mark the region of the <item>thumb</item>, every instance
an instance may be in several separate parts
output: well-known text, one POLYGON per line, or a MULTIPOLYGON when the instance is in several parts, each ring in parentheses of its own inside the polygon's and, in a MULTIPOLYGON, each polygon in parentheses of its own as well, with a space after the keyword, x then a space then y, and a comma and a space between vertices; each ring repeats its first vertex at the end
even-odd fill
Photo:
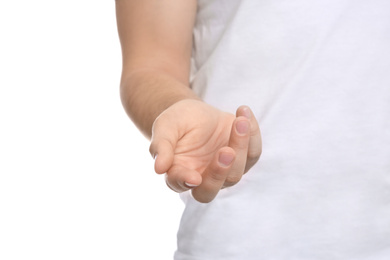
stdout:
POLYGON ((153 125, 151 144, 149 150, 151 154, 155 160, 154 168, 156 173, 161 174, 166 173, 172 165, 174 157, 174 151, 178 140, 177 135, 175 129, 171 123, 161 118, 157 118, 153 125))

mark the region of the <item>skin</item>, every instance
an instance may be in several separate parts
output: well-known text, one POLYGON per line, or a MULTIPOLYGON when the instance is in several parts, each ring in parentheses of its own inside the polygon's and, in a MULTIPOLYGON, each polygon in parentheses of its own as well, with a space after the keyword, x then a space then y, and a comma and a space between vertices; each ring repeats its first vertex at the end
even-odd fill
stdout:
POLYGON ((242 177, 259 159, 261 152, 261 136, 259 126, 250 108, 246 106, 239 107, 235 115, 220 110, 203 102, 190 88, 189 79, 192 44, 192 31, 196 15, 197 0, 141 0, 116 0, 118 30, 122 47, 123 67, 121 82, 121 99, 126 112, 144 135, 151 139, 150 152, 155 159, 155 173, 166 175, 166 184, 177 193, 192 189, 192 196, 198 201, 204 203, 211 202, 221 189, 237 184, 242 177))

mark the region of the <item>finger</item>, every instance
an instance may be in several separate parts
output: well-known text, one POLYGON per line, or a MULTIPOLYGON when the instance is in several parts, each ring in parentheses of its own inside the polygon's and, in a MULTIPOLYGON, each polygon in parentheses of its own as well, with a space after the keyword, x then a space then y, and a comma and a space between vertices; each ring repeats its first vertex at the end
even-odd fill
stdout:
POLYGON ((223 147, 218 151, 213 159, 209 165, 205 170, 202 175, 202 183, 197 187, 192 190, 192 194, 194 198, 198 201, 202 203, 207 203, 213 200, 219 191, 222 187, 225 181, 231 167, 235 159, 235 154, 234 150, 229 147, 223 147))
POLYGON ((243 116, 249 119, 251 128, 250 131, 250 137, 248 150, 247 157, 247 162, 246 166, 245 171, 246 172, 258 161, 261 155, 262 151, 262 144, 261 133, 258 122, 257 121, 252 111, 249 107, 245 106, 242 106, 237 109, 236 115, 237 117, 242 116, 243 116))
POLYGON ((200 185, 202 181, 202 176, 196 170, 192 170, 181 166, 180 165, 176 165, 171 167, 168 171, 166 175, 166 183, 168 187, 177 192, 183 192, 200 185))
POLYGON ((247 157, 248 148, 250 136, 250 122, 246 117, 240 116, 235 119, 233 123, 229 141, 229 146, 234 150, 236 154, 236 158, 234 163, 224 184, 225 188, 231 186, 239 182, 243 174, 244 174, 247 157))
POLYGON ((157 118, 153 126, 151 142, 149 150, 151 154, 155 160, 155 172, 161 174, 167 172, 172 165, 174 157, 174 152, 178 139, 177 134, 174 130, 175 128, 173 124, 167 120, 162 120, 161 118, 157 118))
POLYGON ((172 143, 165 139, 162 138, 152 142, 150 148, 150 152, 153 156, 155 160, 154 168, 156 173, 161 174, 166 173, 171 166, 173 161, 174 153, 174 148, 172 143))

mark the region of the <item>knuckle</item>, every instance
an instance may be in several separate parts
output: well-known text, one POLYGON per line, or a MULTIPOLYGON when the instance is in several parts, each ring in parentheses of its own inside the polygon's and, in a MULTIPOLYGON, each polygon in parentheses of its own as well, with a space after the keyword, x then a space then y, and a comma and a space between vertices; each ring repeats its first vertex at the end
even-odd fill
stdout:
POLYGON ((201 203, 207 204, 205 203, 210 203, 213 199, 206 198, 204 197, 198 198, 194 197, 195 199, 196 200, 201 203))
POLYGON ((249 157, 247 158, 247 162, 246 164, 244 173, 246 173, 257 163, 260 158, 260 155, 253 157, 249 157))
POLYGON ((257 161, 260 157, 262 153, 262 147, 260 146, 256 147, 249 147, 253 149, 249 149, 247 154, 247 158, 252 161, 257 161))
POLYGON ((247 161, 247 163, 251 163, 253 164, 257 162, 260 158, 260 154, 258 154, 256 155, 248 156, 247 161))
POLYGON ((218 183, 224 180, 225 180, 226 175, 224 174, 222 174, 217 172, 213 172, 211 175, 212 178, 209 180, 212 181, 216 183, 218 183))
POLYGON ((183 187, 179 185, 177 179, 176 181, 175 176, 169 176, 169 174, 166 174, 165 178, 165 182, 168 188, 169 188, 173 191, 179 193, 183 192, 187 190, 189 189, 184 187, 183 187))
POLYGON ((244 151, 248 149, 249 143, 249 136, 237 136, 236 138, 232 138, 230 145, 233 149, 241 151, 244 151))
POLYGON ((193 189, 191 192, 192 197, 197 201, 201 203, 208 203, 214 200, 218 193, 218 191, 214 192, 208 192, 202 189, 201 189, 195 188, 197 189, 193 189))
POLYGON ((224 185, 225 187, 229 187, 233 186, 238 183, 241 179, 242 176, 230 176, 226 178, 224 185))
POLYGON ((175 190, 167 180, 166 183, 167 187, 173 191, 177 192, 176 189, 175 190))

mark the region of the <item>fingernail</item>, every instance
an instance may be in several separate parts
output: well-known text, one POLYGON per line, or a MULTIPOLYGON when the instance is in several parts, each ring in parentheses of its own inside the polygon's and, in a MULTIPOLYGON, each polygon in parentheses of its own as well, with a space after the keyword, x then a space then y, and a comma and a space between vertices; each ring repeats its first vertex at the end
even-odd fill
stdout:
POLYGON ((244 107, 242 111, 243 112, 243 116, 244 116, 248 119, 252 118, 251 117, 251 112, 249 108, 248 107, 244 107))
POLYGON ((249 128, 249 122, 244 120, 240 120, 242 121, 237 122, 236 127, 237 132, 240 134, 246 134, 248 132, 249 128))
POLYGON ((232 154, 228 153, 221 153, 219 156, 218 160, 220 164, 222 164, 224 166, 228 166, 233 162, 234 156, 232 154))
POLYGON ((185 182, 183 183, 190 188, 193 188, 198 186, 199 185, 192 184, 185 182))

